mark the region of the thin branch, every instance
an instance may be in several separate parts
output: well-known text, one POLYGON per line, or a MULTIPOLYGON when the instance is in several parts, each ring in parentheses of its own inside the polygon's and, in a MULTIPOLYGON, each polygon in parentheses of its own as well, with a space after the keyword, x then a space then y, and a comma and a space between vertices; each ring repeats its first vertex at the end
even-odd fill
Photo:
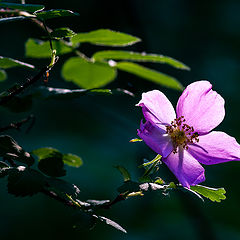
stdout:
POLYGON ((76 208, 76 206, 73 202, 62 198, 58 196, 55 192, 46 190, 47 189, 42 189, 41 192, 46 195, 53 199, 58 201, 62 203, 67 206, 70 206, 76 208))
POLYGON ((17 95, 24 91, 27 88, 39 80, 46 72, 46 71, 50 71, 49 66, 46 66, 40 70, 37 75, 36 75, 30 79, 29 79, 24 83, 20 86, 13 90, 8 90, 9 94, 8 95, 1 98, 0 101, 0 105, 3 105, 7 103, 11 100, 17 95))
POLYGON ((23 126, 22 125, 30 121, 31 119, 32 121, 32 122, 26 131, 27 133, 32 127, 35 119, 34 115, 29 115, 28 117, 17 122, 11 123, 8 125, 4 127, 0 128, 0 132, 3 132, 8 130, 10 129, 12 129, 21 130, 19 129, 23 126))

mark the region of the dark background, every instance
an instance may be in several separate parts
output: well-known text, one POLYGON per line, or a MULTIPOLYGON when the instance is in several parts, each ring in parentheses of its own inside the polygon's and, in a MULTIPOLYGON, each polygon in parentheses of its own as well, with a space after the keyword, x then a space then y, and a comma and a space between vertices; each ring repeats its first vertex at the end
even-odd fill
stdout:
MULTIPOLYGON (((197 80, 207 79, 213 84, 213 88, 221 94, 225 100, 226 114, 224 121, 217 129, 232 135, 240 142, 239 110, 240 64, 240 2, 236 0, 189 1, 171 0, 166 1, 148 0, 124 0, 120 1, 92 0, 76 1, 70 0, 62 2, 61 1, 32 1, 32 3, 44 4, 47 9, 55 8, 72 10, 81 13, 79 18, 48 21, 50 27, 68 26, 76 32, 85 32, 101 28, 107 28, 132 34, 141 38, 142 42, 126 49, 166 55, 182 61, 192 68, 190 72, 177 70, 167 66, 156 64, 145 65, 174 76, 185 86, 197 80)), ((128 239, 132 240, 153 239, 213 239, 240 239, 239 206, 239 179, 240 163, 232 162, 224 164, 206 167, 206 186, 223 187, 227 190, 227 199, 220 203, 213 203, 207 200, 204 202, 188 194, 173 191, 168 197, 156 193, 122 202, 101 214, 118 222, 129 231, 127 236, 108 226, 100 225, 90 231, 76 231, 71 229, 72 213, 60 203, 40 194, 31 197, 17 198, 7 193, 6 180, 0 180, 0 238, 5 240, 16 239, 110 239, 128 239)), ((141 93, 153 89, 161 89, 175 105, 181 93, 164 88, 128 74, 119 73, 116 81, 107 87, 122 87, 135 93, 135 98, 127 96, 90 96, 68 101, 36 101, 30 112, 17 114, 0 108, 0 125, 5 127, 9 122, 18 120, 32 113, 36 116, 36 123, 29 134, 9 130, 8 134, 12 136, 28 151, 41 147, 50 146, 58 149, 63 152, 77 154, 83 158, 84 165, 78 169, 67 167, 68 173, 64 179, 79 185, 82 199, 113 199, 117 193, 116 188, 121 185, 121 176, 113 166, 122 165, 129 169, 135 179, 141 175, 141 171, 136 167, 142 163, 143 158, 152 159, 155 154, 143 143, 129 143, 130 139, 136 137, 136 130, 142 117, 141 112, 135 105, 140 99, 141 93)), ((1 24, 0 55, 25 61, 40 67, 46 64, 49 60, 24 59, 24 42, 30 37, 39 37, 44 34, 33 24, 26 21, 17 23, 1 24)), ((49 86, 57 87, 76 88, 73 84, 64 82, 61 76, 61 65, 70 56, 63 56, 51 73, 49 86)), ((21 69, 9 69, 8 80, 0 85, 1 92, 16 82, 20 82, 34 74, 21 69)), ((159 175, 168 181, 176 180, 166 167, 162 165, 159 175)), ((83 44, 81 50, 90 56, 93 52, 104 48, 83 44)), ((83 230, 88 223, 85 219, 82 223, 83 230)))

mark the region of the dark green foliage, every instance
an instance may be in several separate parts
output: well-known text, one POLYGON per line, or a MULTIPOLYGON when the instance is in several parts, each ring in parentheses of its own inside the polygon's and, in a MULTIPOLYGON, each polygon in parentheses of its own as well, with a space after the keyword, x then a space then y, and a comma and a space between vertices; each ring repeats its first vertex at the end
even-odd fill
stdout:
POLYGON ((59 194, 59 195, 66 196, 66 194, 70 196, 77 197, 80 192, 79 188, 75 185, 67 182, 61 179, 51 178, 47 178, 46 181, 46 189, 51 190, 59 194))
POLYGON ((33 157, 20 146, 19 146, 17 142, 9 136, 5 135, 1 135, 3 136, 0 136, 0 157, 2 157, 6 159, 6 160, 10 159, 11 160, 15 160, 19 162, 21 162, 30 166, 34 163, 34 161, 33 157))
POLYGON ((44 11, 40 11, 35 13, 36 17, 42 20, 45 20, 53 18, 64 17, 75 16, 79 16, 79 14, 75 12, 69 11, 71 10, 57 9, 53 9, 55 10, 44 11))
POLYGON ((43 5, 33 4, 22 4, 14 3, 4 2, 0 2, 0 7, 11 9, 15 9, 24 11, 32 13, 36 11, 38 11, 44 9, 44 6, 43 5))
POLYGON ((205 197, 209 199, 214 202, 214 201, 219 202, 221 202, 221 200, 225 200, 226 198, 225 194, 226 192, 224 188, 212 188, 200 185, 195 185, 197 186, 191 186, 191 190, 195 191, 196 193, 200 194, 205 197))
POLYGON ((45 178, 42 174, 37 171, 23 166, 19 166, 19 167, 11 169, 8 176, 8 192, 16 196, 22 196, 22 197, 26 196, 30 196, 39 192, 44 188, 45 182, 45 178))
POLYGON ((58 28, 56 29, 52 32, 50 34, 51 38, 60 39, 70 37, 72 37, 77 34, 75 33, 70 29, 68 28, 58 28))

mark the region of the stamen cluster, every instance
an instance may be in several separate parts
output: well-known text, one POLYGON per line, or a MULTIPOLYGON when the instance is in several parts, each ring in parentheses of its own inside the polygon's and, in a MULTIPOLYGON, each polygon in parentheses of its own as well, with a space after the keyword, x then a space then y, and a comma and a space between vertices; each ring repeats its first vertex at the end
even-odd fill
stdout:
POLYGON ((182 116, 175 119, 171 123, 171 125, 166 126, 166 130, 167 134, 171 137, 173 145, 174 148, 173 153, 177 153, 177 148, 180 146, 187 150, 188 148, 188 144, 199 142, 199 137, 198 139, 199 134, 196 132, 195 132, 193 127, 188 125, 189 124, 184 123, 185 121, 184 117, 182 116))

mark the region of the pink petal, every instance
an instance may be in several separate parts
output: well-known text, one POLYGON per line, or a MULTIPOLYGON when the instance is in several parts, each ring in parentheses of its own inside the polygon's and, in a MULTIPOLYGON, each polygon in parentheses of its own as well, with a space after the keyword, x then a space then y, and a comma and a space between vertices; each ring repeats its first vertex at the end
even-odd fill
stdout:
POLYGON ((136 105, 142 107, 143 113, 146 120, 156 124, 156 123, 165 125, 169 125, 176 117, 175 111, 171 103, 163 93, 157 90, 153 90, 142 94, 142 98, 138 104, 136 105))
POLYGON ((180 97, 177 104, 177 117, 184 116, 187 124, 193 127, 195 131, 197 131, 200 135, 206 133, 210 131, 221 123, 223 119, 225 114, 224 103, 224 99, 216 92, 212 90, 212 85, 207 81, 198 81, 189 85, 184 91, 180 97))
POLYGON ((138 136, 142 139, 143 139, 146 144, 153 150, 157 153, 163 156, 163 157, 167 157, 173 150, 173 146, 171 140, 171 139, 164 129, 160 128, 156 125, 153 125, 151 122, 147 121, 146 123, 142 123, 141 121, 140 129, 138 129, 138 136))
POLYGON ((240 146, 237 142, 235 138, 230 136, 223 132, 220 132, 214 131, 210 133, 205 135, 199 136, 199 143, 195 144, 189 146, 188 152, 201 163, 204 164, 209 165, 221 163, 229 161, 235 161, 233 160, 239 161, 240 159, 240 146))
POLYGON ((163 161, 174 174, 182 185, 183 186, 189 188, 190 188, 191 185, 195 185, 205 181, 204 170, 204 169, 196 159, 190 155, 187 151, 182 148, 178 148, 178 152, 176 153, 172 153, 166 158, 162 158, 163 161))

